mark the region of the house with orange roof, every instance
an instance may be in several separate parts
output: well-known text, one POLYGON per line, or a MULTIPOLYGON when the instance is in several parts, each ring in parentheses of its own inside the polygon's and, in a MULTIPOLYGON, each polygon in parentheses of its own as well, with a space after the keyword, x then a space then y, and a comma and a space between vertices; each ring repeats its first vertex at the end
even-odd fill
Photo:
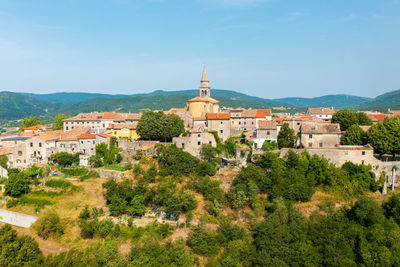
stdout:
POLYGON ((245 109, 240 112, 233 113, 236 115, 231 117, 231 126, 237 131, 235 132, 250 131, 254 131, 257 129, 257 125, 258 121, 263 120, 271 120, 272 118, 272 114, 270 109, 245 109))
POLYGON ((107 112, 102 113, 81 113, 73 117, 63 120, 63 130, 66 132, 72 131, 75 127, 88 127, 91 133, 100 133, 105 132, 110 125, 114 124, 137 123, 140 119, 142 114, 141 113, 135 114, 137 113, 125 113, 107 112))
POLYGON ((218 135, 222 142, 223 142, 228 139, 231 135, 230 114, 228 113, 222 112, 218 112, 220 113, 206 113, 205 118, 206 116, 208 130, 217 131, 218 135))
POLYGON ((52 127, 47 126, 43 125, 36 125, 34 126, 28 127, 24 129, 24 132, 35 132, 33 131, 39 132, 52 131, 52 127))
POLYGON ((77 137, 79 144, 79 151, 81 154, 88 155, 93 155, 95 154, 96 138, 96 134, 89 134, 86 133, 82 134, 77 137))
POLYGON ((388 116, 384 114, 368 113, 367 112, 367 116, 372 120, 373 124, 375 124, 379 122, 383 122, 387 117, 388 116))
POLYGON ((207 120, 205 116, 201 117, 194 117, 193 120, 193 128, 201 126, 207 127, 207 120))

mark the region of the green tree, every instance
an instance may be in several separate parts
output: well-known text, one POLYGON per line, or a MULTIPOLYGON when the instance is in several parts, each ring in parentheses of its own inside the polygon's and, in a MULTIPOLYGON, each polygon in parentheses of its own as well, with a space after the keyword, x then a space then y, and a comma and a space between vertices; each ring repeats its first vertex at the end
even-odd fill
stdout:
POLYGON ((387 153, 391 153, 393 150, 392 138, 393 138, 390 134, 390 133, 383 123, 378 123, 374 125, 367 131, 368 142, 374 148, 374 152, 379 154, 381 156, 387 153))
POLYGON ((52 235, 56 235, 58 236, 63 234, 64 233, 64 229, 61 223, 60 217, 58 215, 54 210, 48 210, 48 211, 38 218, 34 225, 34 228, 39 236, 45 239, 49 238, 52 235))
POLYGON ((278 144, 279 148, 292 148, 294 147, 297 140, 297 136, 295 134, 294 130, 290 128, 288 123, 284 123, 280 130, 279 134, 278 135, 278 144))
POLYGON ((365 112, 357 112, 356 115, 358 120, 358 124, 361 125, 372 125, 373 123, 371 119, 369 118, 365 112))
POLYGON ((215 148, 210 144, 202 144, 200 151, 200 155, 203 161, 204 160, 209 162, 213 162, 216 158, 217 154, 217 149, 215 148))
POLYGON ((65 152, 58 152, 60 153, 52 154, 51 157, 53 161, 54 162, 59 164, 59 165, 64 167, 74 165, 78 165, 79 163, 79 153, 72 154, 65 152))
POLYGON ((356 124, 354 124, 347 129, 346 133, 342 135, 341 140, 341 144, 344 145, 362 145, 366 144, 367 140, 367 134, 356 124))
POLYGON ((400 225, 400 194, 394 194, 389 198, 388 202, 384 203, 383 206, 384 211, 387 218, 393 218, 396 222, 396 223, 400 225))
POLYGON ((8 164, 7 166, 8 160, 9 160, 7 155, 3 155, 1 156, 0 157, 0 166, 4 168, 4 169, 8 169, 8 164))
POLYGON ((10 172, 9 177, 5 183, 5 191, 4 191, 6 195, 14 197, 18 197, 29 192, 30 179, 28 175, 27 174, 23 172, 18 172, 20 173, 11 173, 10 172))
POLYGON ((33 126, 40 125, 41 123, 38 117, 32 116, 24 118, 22 122, 19 127, 19 131, 24 131, 24 129, 33 126))
POLYGON ((278 143, 275 141, 271 141, 267 140, 263 142, 262 149, 265 151, 278 150, 279 148, 278 143))
POLYGON ((143 215, 146 211, 146 207, 144 203, 145 200, 143 196, 141 195, 136 195, 132 200, 130 204, 129 211, 132 217, 133 216, 143 216, 143 215))
POLYGON ((358 120, 357 115, 348 109, 346 108, 347 109, 342 109, 334 113, 332 117, 332 123, 339 123, 341 131, 345 131, 351 126, 359 123, 358 120))
POLYGON ((62 130, 63 128, 63 120, 68 118, 67 117, 65 114, 61 113, 59 113, 56 117, 52 126, 53 130, 62 130))
POLYGON ((170 114, 166 115, 164 112, 161 111, 157 112, 147 112, 143 115, 139 121, 136 129, 138 134, 142 139, 149 140, 157 140, 166 142, 171 141, 173 137, 179 136, 180 134, 184 133, 184 123, 182 119, 178 116, 174 114, 170 114))

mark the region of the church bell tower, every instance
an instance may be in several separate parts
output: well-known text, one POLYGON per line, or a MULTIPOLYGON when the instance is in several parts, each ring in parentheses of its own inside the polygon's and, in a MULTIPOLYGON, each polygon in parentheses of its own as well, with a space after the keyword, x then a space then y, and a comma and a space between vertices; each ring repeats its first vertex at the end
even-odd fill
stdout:
POLYGON ((200 97, 208 98, 212 97, 210 95, 210 86, 206 70, 206 67, 204 66, 203 72, 201 80, 200 93, 200 97))

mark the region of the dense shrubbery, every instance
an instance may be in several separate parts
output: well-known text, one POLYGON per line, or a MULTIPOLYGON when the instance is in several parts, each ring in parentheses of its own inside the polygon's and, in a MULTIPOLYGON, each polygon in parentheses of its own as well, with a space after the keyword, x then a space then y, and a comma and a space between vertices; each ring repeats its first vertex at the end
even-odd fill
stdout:
POLYGON ((64 233, 64 229, 61 223, 60 217, 58 215, 54 210, 48 210, 48 211, 41 215, 36 222, 35 221, 34 227, 38 235, 44 239, 46 239, 50 237, 51 236, 59 236, 63 234, 64 233))
POLYGON ((4 193, 7 195, 14 197, 20 197, 20 196, 29 192, 29 186, 32 180, 30 178, 25 172, 10 172, 9 177, 5 183, 5 189, 4 193))
POLYGON ((89 160, 89 164, 93 167, 97 168, 106 165, 111 165, 116 163, 119 164, 122 160, 122 156, 118 153, 122 150, 121 149, 116 147, 116 137, 111 137, 110 141, 109 145, 108 145, 104 143, 97 144, 95 148, 96 152, 96 154, 90 157, 89 160))
POLYGON ((41 266, 43 262, 43 258, 42 254, 39 249, 37 242, 31 237, 27 236, 18 236, 16 231, 12 229, 10 225, 5 225, 0 228, 0 266, 41 266))
POLYGON ((79 153, 72 154, 65 152, 61 152, 50 155, 53 162, 58 164, 63 167, 65 167, 79 164, 79 153))
POLYGON ((355 196, 370 191, 376 191, 379 186, 374 179, 374 175, 371 170, 371 166, 362 165, 358 165, 348 162, 340 168, 330 163, 327 159, 318 157, 317 155, 311 156, 306 152, 301 155, 296 154, 294 151, 289 151, 287 158, 280 158, 278 153, 267 152, 260 156, 257 161, 256 165, 250 164, 239 173, 229 190, 228 197, 231 203, 234 208, 240 208, 253 203, 258 193, 267 193, 271 199, 281 196, 288 200, 304 202, 309 200, 313 194, 315 185, 321 185, 327 190, 336 191, 348 196, 355 196))
POLYGON ((167 147, 163 146, 159 146, 157 153, 158 153, 158 161, 161 173, 165 175, 171 175, 169 174, 178 175, 188 175, 194 173, 198 173, 201 175, 208 175, 213 176, 215 173, 215 167, 212 163, 201 161, 195 157, 179 148, 175 144, 167 147))

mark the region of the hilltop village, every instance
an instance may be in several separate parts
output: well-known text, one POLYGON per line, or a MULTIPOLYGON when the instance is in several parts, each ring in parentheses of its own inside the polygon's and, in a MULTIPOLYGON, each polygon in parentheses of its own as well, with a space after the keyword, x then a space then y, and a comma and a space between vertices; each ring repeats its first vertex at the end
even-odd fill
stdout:
MULTIPOLYGON (((367 164, 384 166, 379 171, 385 170, 388 174, 396 163, 381 162, 374 157, 374 149, 368 145, 341 145, 341 139, 345 131, 340 128, 340 124, 330 122, 336 110, 332 107, 308 108, 305 114, 273 113, 271 109, 222 109, 219 105, 219 101, 212 98, 210 83, 205 66, 200 83, 199 96, 188 100, 185 108, 176 108, 161 112, 165 114, 176 114, 183 122, 185 132, 172 138, 168 143, 161 142, 165 145, 173 144, 199 158, 202 145, 208 144, 213 147, 230 139, 237 143, 245 141, 249 146, 236 146, 234 156, 225 155, 224 162, 245 165, 250 152, 254 155, 263 153, 263 145, 267 143, 277 144, 278 137, 283 125, 294 131, 296 139, 292 148, 297 148, 299 153, 305 149, 310 153, 325 157, 339 166, 348 161, 358 164, 367 164)), ((8 156, 7 165, 11 168, 27 168, 35 164, 46 164, 52 160, 52 155, 60 152, 79 153, 80 165, 89 167, 89 158, 96 153, 96 145, 103 143, 108 144, 113 136, 117 139, 116 145, 132 156, 138 152, 144 155, 151 154, 155 155, 155 147, 161 141, 156 141, 147 139, 143 140, 136 130, 143 113, 126 113, 110 112, 94 113, 80 113, 72 118, 63 119, 63 130, 53 130, 50 126, 36 125, 26 128, 16 135, 1 136, 0 143, 0 156, 8 156)), ((400 111, 388 110, 387 114, 373 111, 362 111, 374 124, 382 122, 387 118, 399 116, 400 111)), ((365 132, 372 126, 359 126, 365 132)))
POLYGON ((308 108, 304 115, 275 112, 271 109, 222 108, 218 100, 213 99, 207 72, 204 67, 198 96, 188 100, 185 108, 149 111, 144 113, 98 112, 82 113, 70 118, 58 115, 52 126, 42 125, 35 116, 24 119, 17 134, 0 136, 0 266, 106 266, 350 266, 399 265, 400 197, 397 193, 400 146, 400 111, 388 110, 387 114, 371 111, 335 110, 331 107, 308 108))

